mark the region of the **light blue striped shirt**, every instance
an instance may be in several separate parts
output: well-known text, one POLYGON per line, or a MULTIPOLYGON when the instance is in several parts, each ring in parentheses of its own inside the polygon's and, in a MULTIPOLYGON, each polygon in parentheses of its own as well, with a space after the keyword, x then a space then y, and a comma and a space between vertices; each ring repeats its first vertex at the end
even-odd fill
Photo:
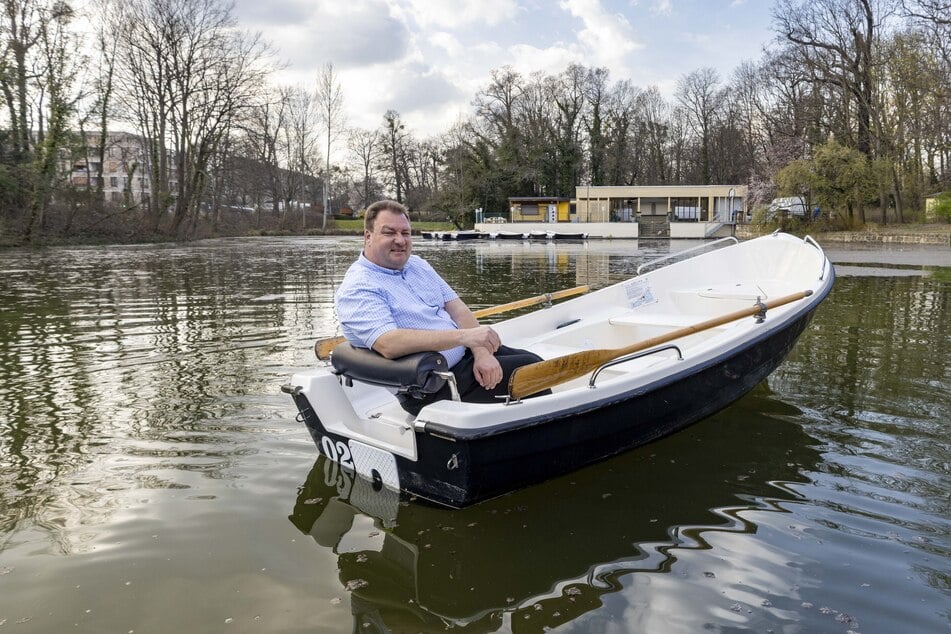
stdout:
MULTIPOLYGON (((349 268, 335 294, 335 307, 343 334, 353 345, 371 348, 378 338, 388 331, 400 328, 428 330, 444 330, 459 328, 445 309, 446 303, 459 297, 427 261, 412 254, 402 270, 395 270, 377 266, 362 254, 349 268)), ((465 348, 461 346, 442 351, 451 368, 464 356, 465 348)))

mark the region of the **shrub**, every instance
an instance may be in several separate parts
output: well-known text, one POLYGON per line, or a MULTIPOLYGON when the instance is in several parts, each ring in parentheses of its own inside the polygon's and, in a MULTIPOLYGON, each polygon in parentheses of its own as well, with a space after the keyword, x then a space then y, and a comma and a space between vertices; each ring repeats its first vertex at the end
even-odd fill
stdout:
POLYGON ((951 222, 951 192, 943 192, 937 196, 933 205, 933 211, 936 217, 939 222, 951 222))

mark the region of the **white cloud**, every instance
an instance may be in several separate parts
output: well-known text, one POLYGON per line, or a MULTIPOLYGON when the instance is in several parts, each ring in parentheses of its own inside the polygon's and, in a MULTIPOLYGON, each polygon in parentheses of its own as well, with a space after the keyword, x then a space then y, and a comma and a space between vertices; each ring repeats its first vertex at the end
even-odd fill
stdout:
POLYGON ((651 10, 655 14, 668 16, 672 15, 673 11, 673 6, 671 0, 657 0, 654 4, 651 10))
POLYGON ((314 12, 313 3, 306 0, 270 0, 266 2, 242 2, 235 5, 234 14, 237 19, 246 24, 254 24, 260 29, 274 25, 289 25, 300 24, 308 19, 314 12))
POLYGON ((526 77, 536 72, 552 75, 563 72, 571 63, 607 68, 613 81, 628 79, 640 87, 657 86, 668 93, 680 75, 712 65, 727 79, 740 60, 755 57, 758 43, 768 40, 769 6, 740 0, 713 3, 708 0, 397 0, 237 0, 236 15, 245 29, 260 30, 287 63, 287 69, 275 76, 275 84, 299 83, 311 87, 324 63, 333 61, 344 91, 350 125, 377 128, 388 108, 398 110, 413 133, 423 137, 446 131, 463 114, 471 114, 471 103, 478 91, 488 85, 491 71, 509 65, 526 77))
POLYGON ((583 53, 576 47, 552 46, 545 48, 540 48, 527 44, 518 44, 509 48, 511 59, 510 65, 517 71, 526 76, 537 71, 552 75, 560 73, 566 69, 570 63, 580 63, 583 59, 583 53))
POLYGON ((405 3, 408 7, 413 19, 423 28, 432 27, 450 29, 457 29, 467 26, 481 24, 491 26, 514 20, 518 12, 518 3, 514 0, 407 0, 405 3))
POLYGON ((396 110, 414 131, 423 131, 422 136, 444 131, 458 116, 459 110, 467 107, 470 95, 442 73, 424 65, 415 63, 389 65, 383 72, 373 68, 355 69, 341 73, 340 77, 349 116, 349 125, 373 130, 381 125, 386 111, 396 110))
POLYGON ((314 73, 326 62, 331 61, 340 69, 393 62, 406 56, 409 51, 410 33, 406 25, 392 14, 386 0, 349 0, 345 2, 325 2, 314 5, 296 0, 282 0, 278 5, 245 1, 236 6, 236 16, 252 28, 261 28, 265 36, 294 70, 295 74, 314 73), (258 14, 270 14, 270 20, 258 21, 258 14))
POLYGON ((644 46, 638 40, 628 19, 623 14, 608 12, 599 0, 561 0, 560 6, 583 24, 583 28, 578 31, 577 38, 578 45, 584 50, 583 60, 589 66, 609 68, 614 75, 626 76, 629 72, 629 55, 644 46))

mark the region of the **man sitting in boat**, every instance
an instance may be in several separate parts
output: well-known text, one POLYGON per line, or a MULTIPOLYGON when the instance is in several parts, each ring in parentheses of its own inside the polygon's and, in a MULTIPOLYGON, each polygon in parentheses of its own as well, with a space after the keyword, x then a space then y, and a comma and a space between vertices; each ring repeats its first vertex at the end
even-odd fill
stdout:
MULTIPOLYGON (((496 402, 506 395, 509 377, 517 367, 538 361, 542 358, 530 352, 502 345, 499 335, 490 327, 480 325, 470 309, 427 261, 412 253, 411 227, 407 209, 397 201, 384 200, 371 204, 364 214, 364 251, 349 268, 335 295, 335 307, 344 337, 354 346, 372 349, 390 360, 417 352, 436 351, 444 355, 455 377, 460 399, 469 402, 496 402)), ((422 398, 400 395, 402 407, 414 415, 431 402, 452 397, 449 384, 437 392, 422 398)))

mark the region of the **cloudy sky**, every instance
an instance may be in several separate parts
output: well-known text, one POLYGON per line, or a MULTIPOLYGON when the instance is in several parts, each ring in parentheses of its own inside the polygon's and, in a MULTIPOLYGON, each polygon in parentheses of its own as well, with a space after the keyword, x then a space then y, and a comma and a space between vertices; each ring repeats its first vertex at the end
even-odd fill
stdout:
POLYGON ((526 75, 537 70, 556 75, 574 61, 589 67, 607 67, 612 81, 628 78, 638 87, 657 86, 668 98, 680 76, 708 65, 718 70, 724 82, 743 60, 759 60, 763 46, 770 40, 770 0, 236 0, 234 13, 243 28, 260 32, 287 65, 274 82, 312 87, 322 65, 333 62, 344 94, 348 125, 376 129, 387 109, 395 109, 418 138, 442 132, 469 113, 473 96, 487 84, 492 70, 508 65, 526 75))

